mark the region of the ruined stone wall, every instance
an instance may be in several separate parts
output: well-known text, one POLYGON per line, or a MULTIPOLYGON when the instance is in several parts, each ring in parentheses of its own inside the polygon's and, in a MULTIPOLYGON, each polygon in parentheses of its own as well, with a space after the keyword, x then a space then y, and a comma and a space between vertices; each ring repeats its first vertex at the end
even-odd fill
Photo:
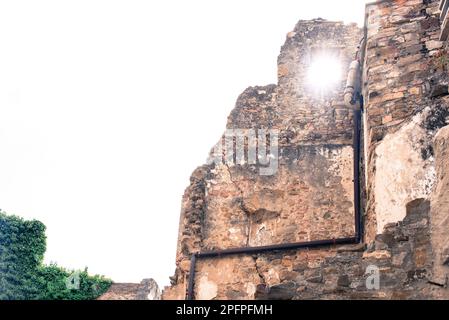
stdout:
POLYGON ((444 44, 438 41, 440 30, 438 1, 419 0, 397 1, 392 0, 367 5, 366 16, 367 39, 364 72, 364 85, 367 157, 368 179, 368 204, 366 224, 367 241, 372 240, 376 234, 381 233, 386 224, 403 220, 407 203, 418 198, 429 198, 435 182, 435 171, 432 144, 433 138, 439 128, 447 123, 434 121, 443 114, 448 113, 446 105, 440 98, 438 89, 447 73, 438 67, 438 55, 444 44))
MULTIPOLYGON (((444 63, 444 44, 439 41, 438 1, 424 0, 389 0, 366 5, 366 46, 363 51, 364 151, 362 166, 366 168, 366 206, 364 216, 365 235, 363 244, 355 245, 207 259, 197 261, 195 283, 195 299, 404 299, 449 298, 447 286, 448 262, 448 205, 447 126, 449 113, 447 99, 447 67, 444 63), (379 279, 379 283, 373 287, 366 284, 373 279, 379 279)), ((278 85, 248 88, 240 97, 228 120, 227 129, 276 129, 279 133, 279 162, 273 175, 260 174, 263 165, 247 163, 229 155, 226 137, 217 144, 220 155, 232 160, 204 165, 194 172, 183 199, 179 233, 176 270, 171 287, 164 289, 163 299, 184 299, 188 280, 191 254, 199 251, 354 236, 352 114, 344 105, 342 97, 345 79, 325 91, 319 91, 308 83, 307 71, 315 56, 326 50, 337 56, 346 74, 364 33, 357 26, 319 20, 300 21, 287 37, 278 60, 278 85)), ((244 141, 246 152, 252 147, 249 139, 244 141)), ((234 149, 237 144, 237 137, 230 140, 234 149)))
POLYGON ((443 285, 447 285, 449 268, 449 194, 448 196, 449 185, 449 125, 440 130, 435 138, 434 147, 435 151, 437 178, 437 182, 431 198, 431 212, 432 242, 434 265, 432 278, 434 282, 443 285))
MULTIPOLYGON (((198 251, 278 244, 305 241, 354 237, 353 170, 353 124, 352 113, 344 106, 343 91, 350 62, 354 59, 363 32, 355 25, 316 20, 312 21, 300 21, 288 35, 279 57, 278 66, 279 84, 262 87, 250 87, 241 94, 228 120, 227 130, 256 130, 260 139, 260 130, 277 130, 278 139, 269 143, 276 143, 277 161, 274 171, 269 174, 260 174, 263 167, 260 163, 252 165, 246 161, 216 162, 199 168, 192 176, 191 185, 185 193, 181 217, 178 251, 178 268, 172 282, 176 285, 166 292, 167 297, 184 298, 191 254, 198 251), (341 79, 326 90, 319 91, 307 80, 308 68, 314 59, 329 52, 341 65, 341 79)), ((250 256, 240 256, 198 261, 195 294, 198 299, 223 298, 255 299, 257 285, 273 285, 281 281, 279 271, 272 269, 264 271, 258 270, 258 259, 250 256)), ((224 158, 236 150, 228 150, 225 137, 217 143, 224 148, 224 158)), ((246 153, 250 146, 246 143, 246 153)))

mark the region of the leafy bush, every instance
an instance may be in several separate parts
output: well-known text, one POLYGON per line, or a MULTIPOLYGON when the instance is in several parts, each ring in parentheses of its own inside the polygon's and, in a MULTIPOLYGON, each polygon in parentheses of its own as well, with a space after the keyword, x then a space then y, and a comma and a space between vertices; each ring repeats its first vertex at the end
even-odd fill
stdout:
POLYGON ((73 271, 67 270, 54 264, 48 265, 43 265, 43 260, 46 247, 45 225, 37 220, 28 221, 16 216, 9 216, 0 210, 0 300, 28 300, 32 299, 47 300, 52 299, 81 300, 94 299, 103 293, 109 288, 111 281, 101 276, 89 276, 87 270, 79 271, 73 271))
POLYGON ((38 267, 37 278, 40 290, 37 299, 42 300, 91 300, 96 298, 107 290, 111 284, 111 281, 101 276, 89 276, 87 269, 80 271, 69 271, 54 264, 47 266, 38 267))
POLYGON ((15 216, 8 216, 0 211, 0 299, 31 299, 37 294, 37 288, 34 280, 35 272, 42 263, 46 247, 45 227, 40 221, 27 221, 15 216))

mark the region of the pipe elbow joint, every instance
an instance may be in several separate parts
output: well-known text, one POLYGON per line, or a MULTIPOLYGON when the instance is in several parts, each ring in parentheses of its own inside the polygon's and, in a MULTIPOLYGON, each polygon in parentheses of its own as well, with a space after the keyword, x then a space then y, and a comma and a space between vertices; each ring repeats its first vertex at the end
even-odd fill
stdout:
POLYGON ((355 103, 354 94, 354 90, 351 88, 346 88, 345 92, 344 93, 344 102, 346 106, 346 107, 351 108, 353 107, 355 103))
POLYGON ((360 71, 360 63, 358 60, 354 60, 350 65, 347 79, 346 86, 344 92, 344 99, 345 105, 349 108, 353 108, 356 103, 356 98, 355 96, 357 91, 359 87, 359 83, 360 79, 359 75, 360 71))

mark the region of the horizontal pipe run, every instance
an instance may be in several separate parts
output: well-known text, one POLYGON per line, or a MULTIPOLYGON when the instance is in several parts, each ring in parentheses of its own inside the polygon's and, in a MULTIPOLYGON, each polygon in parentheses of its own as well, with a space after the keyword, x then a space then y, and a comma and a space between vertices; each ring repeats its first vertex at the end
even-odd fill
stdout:
POLYGON ((332 239, 333 240, 321 240, 274 245, 253 247, 234 248, 214 251, 208 251, 192 254, 191 258, 190 267, 189 279, 187 293, 187 300, 194 300, 194 284, 196 261, 197 259, 206 258, 222 257, 226 256, 242 254, 256 254, 269 252, 293 250, 307 248, 317 248, 334 245, 356 244, 359 243, 360 236, 356 234, 356 237, 332 239))
POLYGON ((292 243, 273 245, 253 247, 235 248, 213 251, 209 251, 201 252, 196 254, 197 258, 208 258, 225 256, 243 254, 255 254, 276 251, 294 250, 304 248, 310 248, 326 246, 334 245, 339 244, 353 244, 357 242, 357 237, 352 237, 350 238, 341 238, 329 240, 319 240, 313 241, 292 243))

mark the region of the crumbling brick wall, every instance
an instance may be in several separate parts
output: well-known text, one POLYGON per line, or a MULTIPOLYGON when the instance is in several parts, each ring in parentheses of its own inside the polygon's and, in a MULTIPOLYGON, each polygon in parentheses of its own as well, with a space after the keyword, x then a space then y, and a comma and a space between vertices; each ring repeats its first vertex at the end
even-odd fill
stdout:
MULTIPOLYGON (((366 31, 363 76, 365 155, 362 160, 366 173, 367 204, 364 219, 366 231, 363 244, 356 245, 205 259, 196 262, 195 291, 196 299, 353 299, 438 298, 447 297, 444 278, 448 271, 434 266, 436 252, 442 257, 439 263, 444 265, 444 250, 440 248, 444 237, 444 228, 432 228, 431 221, 444 221, 444 214, 433 220, 434 207, 446 201, 444 186, 435 191, 435 186, 442 178, 435 157, 433 138, 447 123, 447 106, 441 86, 447 85, 447 70, 441 70, 435 57, 439 56, 444 44, 439 41, 438 1, 390 0, 367 5, 366 31)), ((300 21, 287 37, 278 60, 278 85, 249 88, 242 93, 228 119, 227 129, 278 129, 279 164, 274 175, 260 175, 261 165, 240 163, 237 159, 204 165, 195 171, 183 198, 179 232, 176 271, 171 286, 164 290, 163 299, 184 299, 188 283, 191 254, 202 251, 354 236, 353 169, 353 118, 343 101, 344 77, 328 92, 318 92, 307 83, 307 70, 314 56, 324 49, 336 53, 347 75, 349 65, 360 47, 363 31, 356 26, 317 19, 312 21, 300 21)), ((233 138, 230 143, 235 147, 238 138, 233 138)), ((227 151, 218 148, 226 159, 227 151)), ((249 149, 249 140, 245 140, 245 149, 249 149)), ((217 144, 227 143, 225 138, 217 144)))
POLYGON ((364 73, 365 120, 366 156, 367 160, 368 202, 366 225, 367 241, 372 240, 377 233, 381 233, 385 224, 402 220, 405 216, 405 204, 417 198, 429 198, 435 181, 434 161, 431 148, 433 137, 444 122, 433 126, 435 114, 447 112, 445 104, 439 97, 438 86, 445 81, 445 72, 438 67, 436 58, 443 46, 443 42, 438 41, 440 32, 438 1, 407 0, 409 1, 380 1, 366 6, 366 22, 367 34, 364 73))
MULTIPOLYGON (((261 164, 215 163, 201 167, 192 176, 191 185, 186 191, 182 208, 179 239, 177 271, 173 279, 174 287, 166 291, 166 297, 184 298, 192 253, 207 250, 235 248, 347 237, 354 237, 353 150, 353 125, 352 112, 345 107, 343 100, 345 76, 358 48, 362 33, 356 25, 347 25, 318 19, 314 21, 300 21, 288 35, 279 57, 279 84, 262 87, 250 87, 241 94, 228 120, 227 129, 278 130, 278 163, 272 175, 260 175, 261 164), (330 50, 340 64, 342 77, 329 92, 315 92, 313 87, 307 87, 307 68, 315 57, 330 50)), ((258 268, 257 258, 240 256, 212 260, 198 261, 195 292, 197 298, 229 298, 250 299, 255 298, 258 285, 273 285, 279 282, 281 277, 275 269, 268 270, 265 276, 258 268)))

